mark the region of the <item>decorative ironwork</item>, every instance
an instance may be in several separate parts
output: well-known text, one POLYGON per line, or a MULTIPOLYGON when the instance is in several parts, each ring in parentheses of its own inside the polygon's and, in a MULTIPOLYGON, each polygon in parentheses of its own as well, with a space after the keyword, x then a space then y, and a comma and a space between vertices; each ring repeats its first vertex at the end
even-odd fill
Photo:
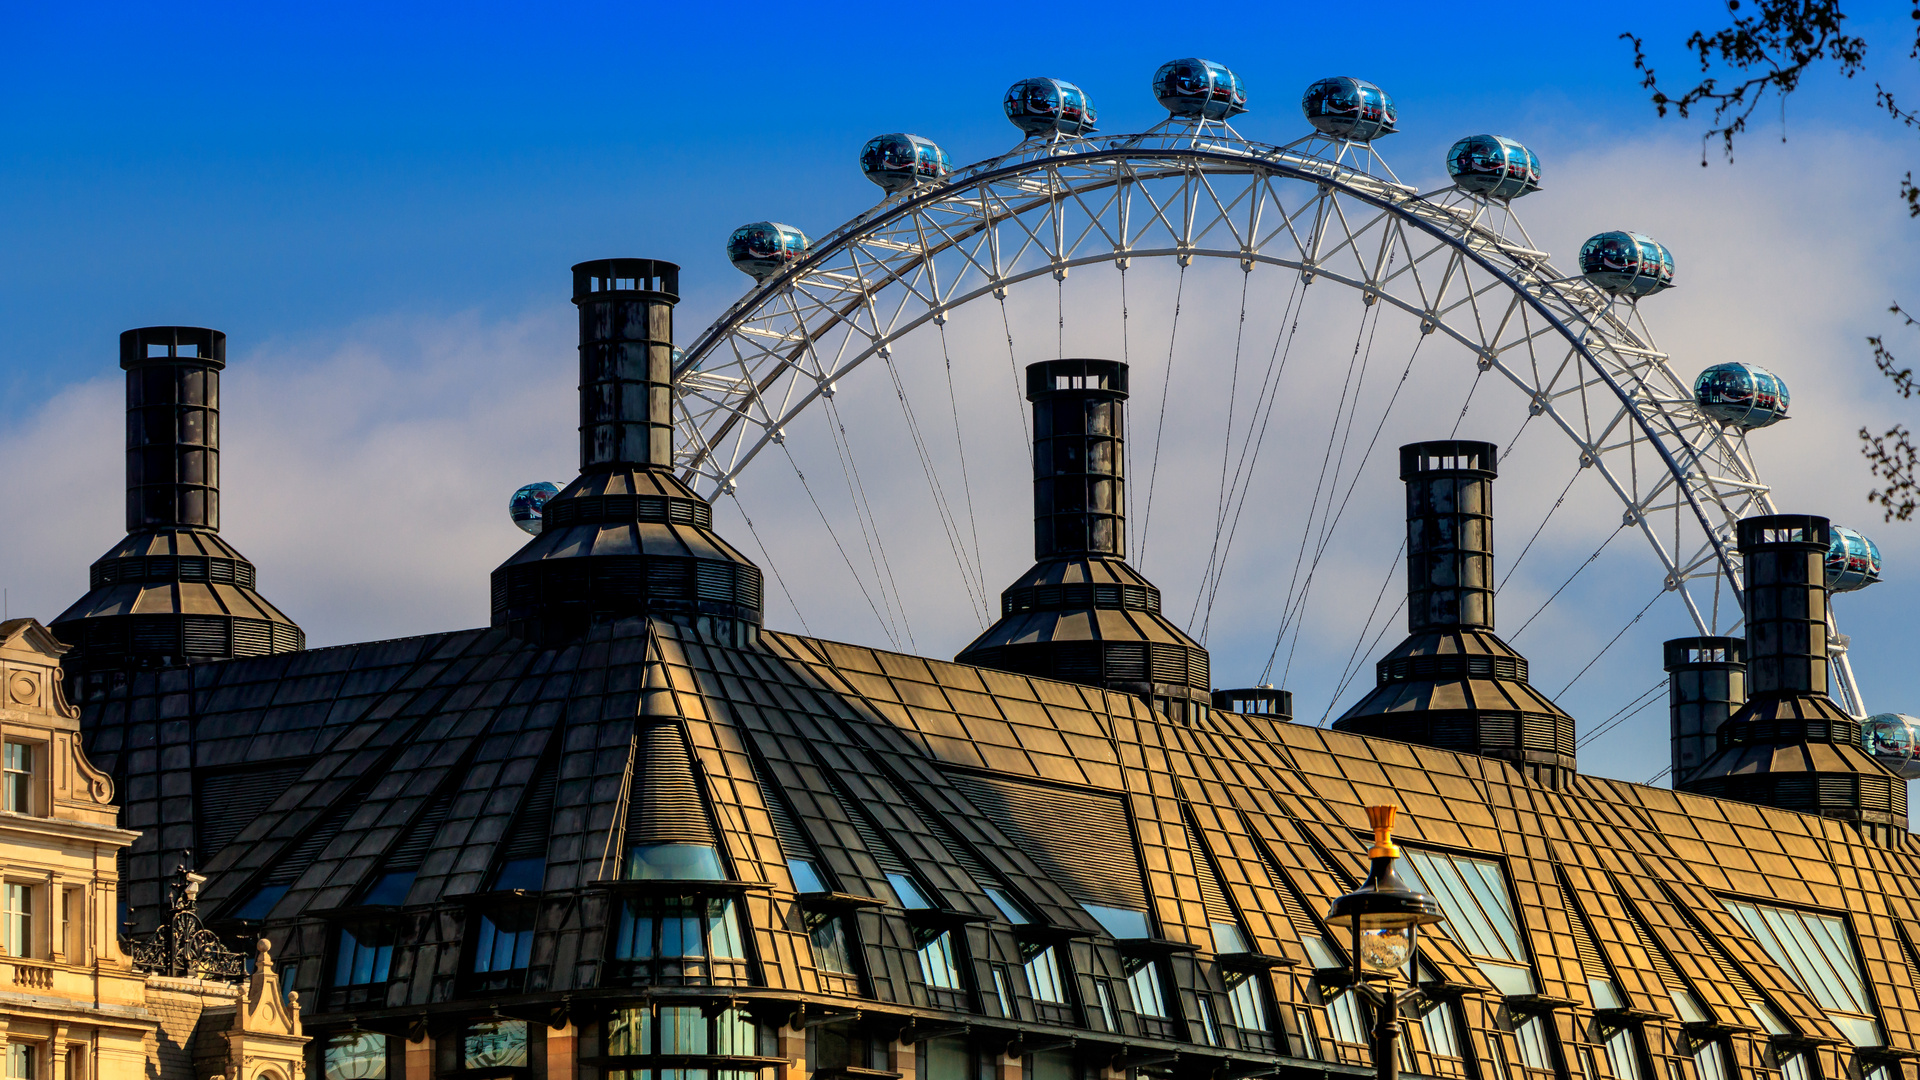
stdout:
POLYGON ((245 956, 227 948, 216 934, 203 925, 197 912, 197 895, 205 877, 193 872, 183 864, 175 872, 169 884, 169 916, 151 935, 122 944, 137 969, 165 976, 239 982, 246 977, 245 956))

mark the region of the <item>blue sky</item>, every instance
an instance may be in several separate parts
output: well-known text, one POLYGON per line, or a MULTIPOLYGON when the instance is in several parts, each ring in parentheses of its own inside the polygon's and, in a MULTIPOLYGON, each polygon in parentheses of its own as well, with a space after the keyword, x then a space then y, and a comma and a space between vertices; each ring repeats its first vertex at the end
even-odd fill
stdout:
MULTIPOLYGON (((70 380, 90 376, 101 329, 189 319, 223 327, 239 342, 301 334, 392 311, 450 312, 552 299, 555 267, 614 249, 673 257, 687 266, 688 291, 736 289, 735 273, 712 254, 734 224, 767 216, 818 227, 844 219, 871 201, 853 158, 868 135, 905 128, 935 137, 961 162, 982 159, 1011 141, 997 98, 1014 78, 1045 73, 1079 82, 1095 97, 1108 130, 1137 130, 1157 117, 1145 78, 1172 55, 1217 57, 1248 80, 1255 110, 1243 130, 1275 138, 1297 127, 1297 91, 1322 73, 1353 73, 1386 85, 1408 121, 1393 154, 1428 158, 1466 128, 1555 129, 1610 140, 1656 129, 1618 33, 1640 31, 1678 75, 1685 32, 1716 17, 1716 3, 1542 5, 1482 12, 1440 5, 1236 5, 1218 19, 1163 5, 1087 5, 1039 18, 939 5, 325 5, 15 5, 7 18, 11 60, 0 73, 8 151, 1 160, 0 313, 12 329, 0 371, 9 419, 70 380)), ((1789 113, 1789 130, 1872 125, 1870 83, 1818 77, 1789 113)))
MULTIPOLYGON (((820 234, 876 201, 854 158, 871 134, 909 129, 937 140, 962 164, 998 154, 1017 139, 997 103, 1015 78, 1046 74, 1077 82, 1094 97, 1106 132, 1139 130, 1159 119, 1146 79, 1162 60, 1196 54, 1231 65, 1248 83, 1254 111, 1237 124, 1251 138, 1280 142, 1299 135, 1298 92, 1316 77, 1343 72, 1380 82, 1397 100, 1405 131, 1382 149, 1406 173, 1430 179, 1447 144, 1474 130, 1516 135, 1542 153, 1548 189, 1527 202, 1529 226, 1564 263, 1588 233, 1655 222, 1679 238, 1683 285, 1660 310, 1655 330, 1694 349, 1684 368, 1754 354, 1792 374, 1801 419, 1780 428, 1762 459, 1784 502, 1868 527, 1889 551, 1889 583, 1843 601, 1873 706, 1920 712, 1920 674, 1908 672, 1918 526, 1880 525, 1866 514, 1853 428, 1907 415, 1879 393, 1861 338, 1886 329, 1885 302, 1920 299, 1911 269, 1914 232, 1893 201, 1912 144, 1872 109, 1873 80, 1914 88, 1903 5, 1857 27, 1875 41, 1872 72, 1850 82, 1817 73, 1785 113, 1764 109, 1735 164, 1698 168, 1700 123, 1654 119, 1618 33, 1640 32, 1665 76, 1685 78, 1684 35, 1722 17, 1714 2, 1478 8, 1438 5, 1243 5, 1209 11, 1163 5, 1012 8, 903 5, 336 6, 300 11, 271 6, 14 6, 3 18, 11 55, 0 73, 0 252, 0 450, 26 474, 92 491, 11 515, 0 555, 11 611, 50 619, 84 588, 84 565, 118 535, 115 335, 128 327, 179 321, 230 333, 227 533, 262 566, 262 587, 324 644, 483 623, 485 572, 516 544, 500 506, 517 482, 571 476, 568 265, 588 257, 643 254, 683 264, 683 340, 745 289, 720 247, 734 225, 769 217, 820 234), (1770 229, 1796 238, 1791 265, 1764 242, 1770 229)), ((1555 691, 1638 605, 1596 567, 1593 594, 1569 593, 1556 639, 1530 630, 1524 650, 1568 655, 1543 688, 1555 691)), ((1604 718, 1656 674, 1658 640, 1686 630, 1671 621, 1636 628, 1566 703, 1583 720, 1604 718)), ((776 559, 801 566, 820 553, 791 503, 769 496, 760 513, 776 559)), ((1259 666, 1272 636, 1254 613, 1212 646, 1222 683, 1259 666)), ((1633 738, 1595 752, 1614 775, 1643 778, 1648 742, 1633 738)), ((879 642, 873 625, 809 610, 814 631, 879 642)), ((922 651, 950 655, 971 635, 971 623, 923 633, 922 651)), ((1662 743, 1665 719, 1656 705, 1625 730, 1662 743)), ((1164 554, 1152 571, 1173 594, 1182 574, 1164 554)), ((1379 581, 1370 567, 1352 577, 1363 606, 1379 581)))

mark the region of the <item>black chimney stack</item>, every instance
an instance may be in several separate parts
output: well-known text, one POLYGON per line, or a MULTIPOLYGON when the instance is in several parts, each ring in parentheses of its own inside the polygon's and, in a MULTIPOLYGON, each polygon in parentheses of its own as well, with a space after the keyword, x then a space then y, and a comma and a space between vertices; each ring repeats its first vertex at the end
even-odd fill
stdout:
POLYGON ((1127 366, 1119 362, 1089 359, 1065 359, 1032 364, 1027 369, 1027 399, 1033 403, 1035 560, 1078 557, 1125 558, 1124 475, 1124 402, 1128 396, 1127 366))
POLYGON ((62 660, 72 697, 83 700, 125 682, 126 671, 304 649, 304 632, 255 591, 255 566, 220 537, 220 379, 226 363, 226 334, 203 327, 158 326, 128 330, 120 336, 120 365, 126 373, 126 538, 90 567, 90 591, 55 620, 50 629, 74 649, 62 660))
POLYGON ((573 296, 579 316, 580 471, 605 472, 623 468, 672 469, 672 382, 673 310, 678 301, 678 265, 652 259, 620 258, 585 262, 573 266, 573 296))
POLYGON ((126 452, 126 529, 194 528, 217 531, 219 527, 219 381, 225 365, 226 335, 220 331, 195 327, 151 327, 123 332, 120 342, 120 365, 126 372, 127 447, 126 452))
POLYGON ((1184 723, 1198 719, 1211 704, 1208 654, 1160 613, 1160 591, 1125 562, 1124 457, 1128 365, 1108 360, 1075 358, 1039 362, 1027 368, 1027 397, 1033 404, 1033 466, 1036 565, 1002 593, 1002 617, 956 657, 958 662, 1139 694, 1164 715, 1184 723))
POLYGON ((1669 689, 1672 754, 1669 786, 1683 788, 1718 749, 1718 728, 1742 707, 1747 698, 1744 638, 1711 636, 1673 639, 1664 643, 1665 670, 1669 673, 1669 689))
POLYGON ((1400 475, 1406 487, 1409 632, 1459 628, 1490 630, 1494 627, 1494 591, 1492 543, 1492 481, 1497 477, 1497 448, 1491 443, 1467 441, 1437 441, 1402 446, 1400 475))
POLYGON ((1377 664, 1377 686, 1332 725, 1339 730, 1508 760, 1536 781, 1558 787, 1575 772, 1573 719, 1528 684, 1528 661, 1495 634, 1491 485, 1497 474, 1498 448, 1486 442, 1443 439, 1401 447, 1401 477, 1406 486, 1409 637, 1377 664))
POLYGON ((595 624, 641 615, 662 618, 733 645, 755 642, 762 619, 762 578, 758 569, 712 530, 712 507, 673 474, 673 310, 678 301, 678 265, 658 260, 616 257, 574 265, 572 298, 579 315, 579 437, 581 474, 544 505, 541 532, 492 574, 492 625, 542 645, 574 640, 595 624))
POLYGON ((1718 751, 1679 788, 1695 793, 1734 799, 1849 821, 1883 843, 1906 832, 1906 783, 1873 760, 1860 746, 1862 726, 1828 697, 1827 592, 1823 564, 1832 539, 1829 519, 1810 515, 1775 514, 1739 521, 1738 546, 1745 562, 1748 701, 1718 729, 1718 751))

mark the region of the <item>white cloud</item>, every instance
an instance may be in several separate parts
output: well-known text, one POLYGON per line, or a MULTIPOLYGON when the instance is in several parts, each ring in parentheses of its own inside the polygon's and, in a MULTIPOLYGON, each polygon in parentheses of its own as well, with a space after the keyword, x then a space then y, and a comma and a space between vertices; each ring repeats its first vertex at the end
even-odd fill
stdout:
MULTIPOLYGON (((1186 623, 1213 537, 1228 394, 1239 344, 1236 450, 1296 281, 1272 268, 1246 279, 1249 314, 1241 329, 1239 268, 1199 263, 1186 273, 1178 338, 1169 349, 1177 268, 1143 261, 1128 273, 1129 319, 1119 320, 1118 276, 1110 267, 1079 268, 1059 290, 1045 277, 1009 294, 1014 363, 998 305, 984 299, 955 314, 943 343, 930 326, 897 349, 894 358, 971 557, 977 528, 987 615, 975 614, 885 370, 876 361, 844 382, 837 400, 888 564, 878 576, 822 409, 747 472, 738 499, 718 505, 720 531, 758 557, 737 510, 743 507, 814 634, 884 644, 887 636, 846 566, 851 560, 877 608, 897 586, 919 652, 951 656, 997 611, 998 591, 1031 562, 1030 487, 1015 367, 1059 354, 1128 357, 1134 364, 1130 470, 1136 538, 1144 521, 1161 386, 1170 351, 1174 366, 1143 568, 1165 591, 1167 614, 1186 623), (951 415, 959 412, 975 516, 967 520, 951 415), (819 523, 814 498, 833 521, 845 557, 819 523)), ((487 573, 521 542, 503 509, 509 491, 530 479, 568 480, 574 468, 574 346, 571 314, 559 297, 533 311, 426 319, 394 314, 321 338, 236 347, 225 398, 226 535, 261 566, 261 588, 323 644, 477 625, 487 621, 487 573)), ((1747 151, 1737 167, 1702 170, 1687 139, 1585 149, 1542 141, 1549 185, 1518 208, 1564 269, 1587 234, 1621 226, 1654 235, 1677 253, 1680 287, 1646 302, 1647 319, 1683 374, 1722 360, 1753 360, 1786 376, 1794 390, 1794 421, 1755 435, 1756 454, 1783 507, 1869 526, 1889 558, 1888 583, 1838 604, 1874 706, 1920 706, 1920 680, 1899 663, 1911 641, 1903 615, 1920 546, 1913 526, 1879 526, 1862 499, 1869 483, 1852 432, 1907 414, 1879 385, 1860 338, 1884 327, 1888 301, 1914 299, 1909 226, 1886 189, 1901 168, 1898 147, 1855 135, 1821 134, 1747 151)), ((1399 600, 1405 576, 1391 561, 1402 533, 1396 447, 1450 432, 1475 374, 1470 356, 1436 338, 1425 344, 1357 483, 1354 470, 1419 335, 1410 318, 1389 314, 1360 349, 1368 370, 1338 483, 1319 497, 1347 503, 1315 582, 1298 646, 1278 649, 1305 723, 1320 718, 1384 583, 1383 617, 1399 600)), ((1355 294, 1328 283, 1311 287, 1210 624, 1218 685, 1252 683, 1266 663, 1290 581, 1364 310, 1355 294)), ((61 499, 16 519, 0 561, 14 612, 50 618, 83 591, 84 565, 120 533, 119 379, 108 372, 51 400, 26 427, 0 436, 0 455, 61 499)), ((1556 692, 1654 595, 1660 579, 1642 540, 1621 537, 1518 640, 1542 689, 1556 692)), ((1581 479, 1499 601, 1508 636, 1619 523, 1619 506, 1590 475, 1581 479)), ((1534 424, 1504 466, 1497 499, 1502 574, 1576 469, 1573 448, 1534 424)), ((1691 631, 1668 597, 1581 678, 1562 703, 1594 725, 1659 677, 1659 640, 1691 631)), ((1666 719, 1658 703, 1582 755, 1589 770, 1639 779, 1664 766, 1666 719)), ((1506 443, 1525 420, 1525 400, 1507 388, 1484 384, 1459 434, 1506 443)), ((1403 617, 1359 657, 1359 679, 1334 702, 1334 715, 1360 695, 1376 657, 1403 634, 1403 617)), ((693 298, 680 311, 682 341, 721 303, 693 298)), ((769 623, 798 629, 779 584, 768 582, 769 623)))

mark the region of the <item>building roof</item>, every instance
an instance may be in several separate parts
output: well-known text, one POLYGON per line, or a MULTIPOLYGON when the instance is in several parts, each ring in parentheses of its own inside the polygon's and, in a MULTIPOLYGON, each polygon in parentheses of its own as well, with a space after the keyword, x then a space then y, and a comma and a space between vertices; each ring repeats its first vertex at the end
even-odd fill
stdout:
MULTIPOLYGON (((1727 897, 1834 913, 1852 929, 1879 1024, 1890 1047, 1920 1052, 1920 964, 1904 926, 1914 925, 1920 861, 1905 834, 1883 847, 1839 821, 1581 775, 1543 786, 1503 761, 1215 710, 1175 724, 1130 695, 788 634, 762 633, 758 647, 720 646, 666 621, 630 617, 562 647, 540 648, 494 630, 473 630, 138 674, 126 691, 86 705, 91 754, 124 781, 125 824, 140 830, 126 897, 150 914, 166 857, 192 847, 207 877, 202 912, 230 916, 270 884, 286 888, 261 918, 303 994, 322 995, 329 932, 392 867, 415 869, 403 901, 382 916, 406 924, 383 997, 356 1003, 316 996, 314 1026, 539 1000, 633 994, 605 979, 605 880, 619 876, 621 846, 662 814, 711 832, 753 938, 751 969, 729 993, 863 999, 869 1008, 993 1020, 997 1004, 928 990, 914 961, 916 914, 890 902, 857 916, 868 981, 858 989, 815 968, 787 860, 817 858, 840 894, 892 898, 888 874, 903 866, 967 935, 972 964, 1018 963, 1017 933, 985 888, 1009 894, 1035 924, 1074 938, 1080 975, 1118 978, 1131 943, 1111 938, 1088 905, 1143 910, 1182 994, 1219 993, 1213 923, 1238 923, 1250 949, 1307 980, 1322 956, 1306 938, 1335 942, 1319 915, 1365 874, 1366 805, 1402 806, 1398 837, 1410 850, 1493 861, 1506 881, 1522 963, 1534 973, 1539 999, 1590 1011, 1595 978, 1614 983, 1629 1009, 1677 1026, 1675 990, 1693 994, 1713 1023, 1752 1028, 1756 993, 1807 1038, 1845 1041, 1847 1034, 1724 905, 1727 897), (438 917, 484 893, 510 850, 544 854, 544 904, 579 905, 540 924, 528 985, 515 993, 470 999, 460 987, 458 923, 438 917)), ((1442 982, 1502 997, 1464 928, 1425 938, 1442 982)), ((1202 1044, 1198 1026, 1161 1037, 1202 1044)))

